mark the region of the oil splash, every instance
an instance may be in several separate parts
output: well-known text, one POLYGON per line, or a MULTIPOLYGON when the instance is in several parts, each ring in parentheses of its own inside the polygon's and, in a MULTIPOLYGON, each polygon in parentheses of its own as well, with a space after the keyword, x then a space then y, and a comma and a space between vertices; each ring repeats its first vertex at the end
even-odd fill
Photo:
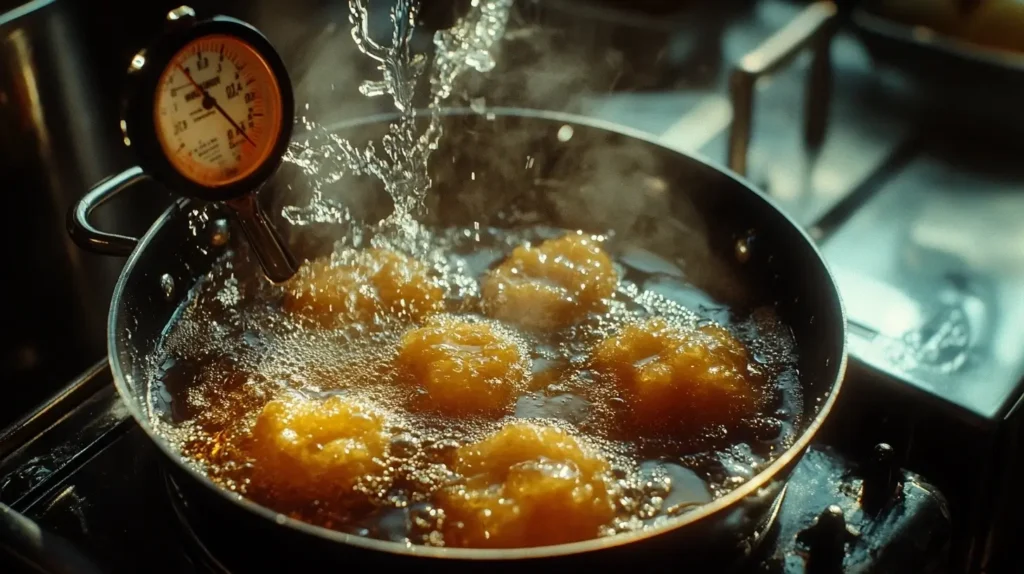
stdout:
POLYGON ((414 102, 416 87, 426 67, 426 57, 411 52, 410 44, 419 7, 416 0, 399 0, 390 11, 393 30, 390 46, 382 46, 370 36, 367 0, 350 0, 351 37, 360 51, 377 62, 382 78, 361 83, 360 92, 369 98, 390 95, 399 114, 378 142, 372 141, 360 148, 311 121, 306 122, 306 138, 290 146, 284 160, 299 166, 313 182, 308 206, 285 206, 282 216, 294 226, 322 223, 344 223, 350 221, 350 213, 343 204, 325 196, 324 189, 347 175, 370 175, 381 181, 394 204, 394 210, 388 217, 373 225, 389 231, 380 235, 405 238, 406 248, 413 248, 420 243, 415 238, 421 231, 414 217, 420 214, 430 185, 429 158, 443 134, 440 118, 441 109, 451 96, 458 79, 469 69, 487 73, 495 64, 491 51, 504 32, 513 0, 473 0, 467 13, 450 28, 435 32, 433 63, 429 76, 430 93, 426 126, 421 128, 414 102))

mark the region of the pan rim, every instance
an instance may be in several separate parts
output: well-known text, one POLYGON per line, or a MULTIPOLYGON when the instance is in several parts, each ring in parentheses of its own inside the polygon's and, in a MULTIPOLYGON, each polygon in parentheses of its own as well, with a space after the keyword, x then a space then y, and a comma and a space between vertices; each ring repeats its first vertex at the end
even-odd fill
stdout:
MULTIPOLYGON (((800 234, 821 266, 835 293, 841 334, 840 351, 834 378, 816 413, 790 447, 744 483, 727 494, 690 512, 674 518, 655 528, 551 546, 506 549, 442 548, 373 539, 313 525, 281 514, 219 486, 187 462, 154 428, 145 412, 148 408, 133 393, 122 370, 118 356, 118 313, 129 278, 153 239, 187 202, 175 201, 149 228, 127 260, 113 292, 107 326, 108 359, 117 391, 129 412, 149 438, 175 465, 228 502, 238 505, 257 516, 311 536, 372 551, 415 557, 466 561, 519 560, 538 559, 588 553, 631 544, 682 528, 728 510, 765 487, 783 470, 801 457, 830 413, 842 387, 848 363, 846 311, 834 275, 817 246, 806 232, 770 198, 740 176, 707 158, 667 146, 653 135, 608 121, 569 113, 524 108, 496 107, 487 109, 484 114, 465 108, 445 109, 440 112, 446 116, 484 115, 489 114, 557 121, 601 130, 647 142, 714 169, 756 195, 787 221, 800 234)), ((325 127, 332 131, 376 123, 398 116, 394 113, 384 113, 331 124, 325 127)))

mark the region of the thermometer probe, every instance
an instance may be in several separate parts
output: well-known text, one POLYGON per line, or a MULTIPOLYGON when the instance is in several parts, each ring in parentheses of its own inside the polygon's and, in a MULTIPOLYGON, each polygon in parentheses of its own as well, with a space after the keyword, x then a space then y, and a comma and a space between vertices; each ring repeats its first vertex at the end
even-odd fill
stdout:
POLYGON ((257 201, 257 193, 279 166, 289 142, 294 115, 294 99, 285 66, 267 39, 252 26, 232 18, 220 16, 198 21, 193 10, 184 5, 168 13, 168 32, 134 57, 128 73, 134 89, 127 99, 121 124, 126 144, 136 151, 142 170, 173 192, 189 197, 222 203, 233 211, 268 278, 275 283, 292 278, 298 265, 257 201))

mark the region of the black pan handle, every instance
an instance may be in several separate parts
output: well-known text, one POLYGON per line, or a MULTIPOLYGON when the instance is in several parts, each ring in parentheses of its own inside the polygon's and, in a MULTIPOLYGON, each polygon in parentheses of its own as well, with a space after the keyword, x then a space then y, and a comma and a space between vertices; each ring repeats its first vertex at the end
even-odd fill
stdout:
POLYGON ((149 179, 140 167, 132 167, 118 174, 101 181, 70 209, 67 219, 67 227, 72 240, 81 248, 101 254, 117 256, 128 256, 139 243, 137 238, 101 231, 90 222, 91 214, 96 208, 110 200, 124 190, 149 179))
POLYGON ((729 138, 728 162, 729 168, 741 175, 746 175, 748 151, 752 132, 755 91, 757 81, 786 67, 804 50, 811 49, 813 57, 808 79, 804 123, 804 137, 810 148, 818 148, 824 139, 831 93, 831 73, 830 46, 836 27, 838 8, 833 1, 818 1, 807 6, 799 16, 739 61, 730 75, 730 93, 734 116, 729 138))
POLYGON ((89 559, 81 553, 67 540, 42 530, 35 522, 0 503, 0 567, 14 559, 23 569, 50 574, 102 574, 101 570, 89 559))

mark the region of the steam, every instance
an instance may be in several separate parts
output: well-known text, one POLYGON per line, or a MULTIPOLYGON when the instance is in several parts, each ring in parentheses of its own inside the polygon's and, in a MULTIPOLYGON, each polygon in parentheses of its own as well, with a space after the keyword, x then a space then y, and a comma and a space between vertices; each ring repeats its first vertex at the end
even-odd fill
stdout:
POLYGON ((417 223, 463 225, 473 221, 504 225, 555 222, 561 226, 617 235, 685 266, 691 280, 734 299, 744 298, 740 284, 712 252, 703 218, 675 187, 680 183, 651 152, 651 144, 626 138, 600 138, 584 142, 591 130, 579 133, 564 149, 542 151, 551 139, 524 126, 486 121, 488 110, 501 106, 581 112, 592 94, 613 88, 627 66, 612 44, 611 26, 572 25, 571 15, 529 0, 472 0, 468 11, 449 28, 433 32, 418 24, 418 1, 350 0, 348 13, 331 14, 331 23, 304 41, 295 71, 300 125, 274 194, 277 209, 290 224, 293 247, 304 256, 312 246, 338 242, 355 246, 384 228, 410 236, 397 247, 415 253, 417 223), (332 123, 390 111, 392 118, 338 132, 332 123), (475 118, 444 118, 438 114, 443 107, 471 107, 481 115, 475 118))
POLYGON ((538 22, 535 5, 528 1, 523 11, 512 11, 512 0, 472 0, 468 11, 452 27, 434 32, 428 104, 431 113, 429 125, 418 133, 415 94, 426 64, 422 29, 417 33, 418 0, 399 0, 386 11, 382 3, 369 0, 349 0, 348 20, 352 26, 346 47, 337 25, 329 24, 312 43, 319 48, 305 51, 304 65, 298 66, 297 97, 307 102, 299 109, 302 134, 285 159, 300 171, 278 178, 275 198, 285 219, 296 226, 352 221, 350 192, 334 193, 326 190, 350 185, 352 177, 368 174, 382 181, 391 201, 395 220, 422 213, 425 194, 431 185, 428 158, 442 136, 442 124, 436 116, 442 106, 457 107, 468 104, 480 111, 488 104, 544 108, 543 102, 572 93, 581 98, 585 91, 580 89, 593 67, 585 65, 585 46, 570 50, 557 46, 559 36, 538 22), (334 134, 328 123, 342 115, 337 110, 348 106, 333 104, 330 114, 316 111, 323 104, 326 82, 334 92, 337 77, 349 91, 355 85, 361 95, 380 102, 386 94, 400 114, 385 133, 356 144, 334 134), (387 14, 389 34, 382 34, 381 14, 387 14), (325 73, 329 67, 339 73, 325 73))

